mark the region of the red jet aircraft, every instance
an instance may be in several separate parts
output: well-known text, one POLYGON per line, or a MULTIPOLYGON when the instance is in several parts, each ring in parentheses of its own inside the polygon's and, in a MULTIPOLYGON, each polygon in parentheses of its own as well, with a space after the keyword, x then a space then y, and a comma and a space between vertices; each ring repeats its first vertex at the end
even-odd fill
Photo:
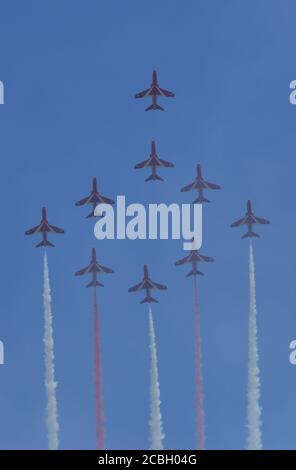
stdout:
POLYGON ((106 204, 114 204, 114 201, 108 198, 101 195, 98 190, 97 185, 97 179, 93 177, 92 190, 90 194, 90 195, 80 200, 75 203, 76 206, 81 206, 85 205, 90 204, 94 207, 90 214, 87 215, 86 218, 95 217, 94 212, 97 205, 105 203, 106 204))
POLYGON ((211 257, 209 257, 201 254, 196 250, 193 249, 188 256, 185 257, 177 261, 175 264, 177 266, 185 264, 192 263, 192 270, 185 276, 187 277, 199 275, 204 275, 201 271, 197 270, 197 263, 200 262, 212 262, 215 260, 211 257))
POLYGON ((146 292, 146 297, 140 302, 141 304, 154 302, 158 303, 158 301, 151 296, 151 290, 166 290, 167 288, 165 285, 159 284, 151 280, 148 273, 148 269, 147 265, 144 265, 144 276, 141 282, 138 284, 128 289, 128 292, 137 292, 141 290, 145 290, 146 292))
POLYGON ((46 212, 46 208, 44 206, 42 209, 42 218, 39 225, 30 229, 25 232, 26 235, 33 235, 39 233, 43 234, 42 235, 42 240, 38 245, 37 243, 36 247, 46 246, 55 247, 53 246, 55 245, 48 241, 47 236, 48 233, 52 233, 63 234, 64 230, 58 227, 49 224, 47 220, 46 212))
POLYGON ((159 96, 172 97, 176 96, 171 92, 160 87, 157 80, 157 73, 154 69, 152 76, 152 82, 150 88, 140 92, 135 95, 135 98, 144 98, 150 96, 152 97, 152 105, 146 108, 146 111, 153 110, 164 110, 157 102, 157 97, 159 96))
POLYGON ((136 164, 134 168, 137 169, 147 168, 151 168, 152 172, 151 175, 144 181, 152 181, 158 180, 163 181, 163 178, 158 175, 157 172, 157 167, 163 167, 170 168, 174 167, 174 164, 168 161, 163 160, 159 158, 156 152, 156 146, 154 141, 152 141, 151 146, 151 151, 150 155, 148 159, 140 163, 136 164))
POLYGON ((205 181, 202 175, 201 166, 200 164, 197 164, 196 171, 197 171, 195 180, 193 182, 186 186, 181 189, 181 192, 187 192, 193 190, 197 190, 198 192, 198 198, 193 201, 193 204, 197 203, 201 204, 205 202, 211 202, 203 196, 203 190, 208 189, 216 190, 221 189, 219 185, 205 181))
POLYGON ((244 238, 261 237, 253 231, 253 224, 267 224, 271 223, 268 220, 255 216, 252 210, 251 202, 249 199, 247 202, 247 210, 245 216, 237 221, 231 224, 231 227, 239 227, 243 225, 247 225, 248 226, 248 230, 246 234, 240 238, 244 238))
POLYGON ((107 267, 100 265, 97 260, 96 255, 96 251, 93 247, 92 252, 92 256, 90 264, 86 267, 76 272, 75 275, 78 276, 86 274, 91 274, 92 276, 92 281, 88 284, 85 286, 88 288, 92 286, 97 287, 95 286, 99 286, 103 287, 103 284, 98 281, 96 276, 100 273, 105 273, 109 274, 114 272, 113 270, 107 267))

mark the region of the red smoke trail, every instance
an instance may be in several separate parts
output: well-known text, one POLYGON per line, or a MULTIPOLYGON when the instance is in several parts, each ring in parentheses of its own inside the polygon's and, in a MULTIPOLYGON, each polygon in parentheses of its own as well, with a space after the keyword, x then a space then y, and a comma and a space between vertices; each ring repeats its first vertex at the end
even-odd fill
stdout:
POLYGON ((97 449, 101 450, 105 449, 104 415, 103 403, 102 376, 101 364, 100 343, 99 313, 99 310, 96 298, 96 288, 94 288, 93 311, 94 344, 94 353, 95 375, 95 395, 96 417, 96 427, 97 449))
POLYGON ((203 400, 203 387, 202 368, 201 345, 200 320, 198 304, 198 291, 197 287, 196 276, 194 276, 194 305, 195 327, 195 369, 196 391, 196 412, 197 440, 197 450, 204 450, 205 448, 204 409, 203 400))

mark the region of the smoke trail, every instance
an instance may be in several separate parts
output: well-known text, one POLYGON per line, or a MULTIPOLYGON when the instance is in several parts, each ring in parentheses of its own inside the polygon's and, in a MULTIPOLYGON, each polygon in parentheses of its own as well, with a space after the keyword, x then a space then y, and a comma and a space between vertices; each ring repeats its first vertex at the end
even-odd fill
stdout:
POLYGON ((258 362, 257 329, 257 316, 256 301, 255 278, 255 274, 253 250, 252 243, 250 239, 249 252, 249 338, 248 377, 248 388, 247 397, 248 401, 247 416, 247 428, 248 432, 247 439, 247 450, 262 450, 261 420, 260 397, 260 372, 258 362))
POLYGON ((157 352, 156 346, 156 342, 153 319, 151 306, 149 303, 149 327, 150 343, 151 365, 151 372, 150 395, 151 402, 150 419, 149 423, 150 427, 150 450, 164 450, 163 441, 164 437, 162 423, 162 419, 160 407, 161 403, 160 396, 160 389, 158 377, 157 352))
POLYGON ((53 318, 51 308, 51 293, 50 289, 48 265, 46 252, 44 252, 44 295, 43 293, 44 301, 44 336, 45 358, 45 384, 47 400, 47 413, 46 420, 48 435, 48 450, 58 450, 58 433, 59 429, 58 420, 57 408, 56 391, 57 383, 55 380, 54 353, 53 331, 52 322, 53 318))
POLYGON ((96 417, 96 427, 97 449, 101 450, 105 449, 104 415, 103 402, 102 379, 101 363, 100 344, 99 314, 98 305, 96 299, 96 289, 94 286, 93 320, 94 336, 94 353, 95 375, 95 395, 96 417))
POLYGON ((198 300, 198 292, 196 280, 196 276, 194 276, 194 304, 195 326, 195 369, 196 391, 196 414, 197 436, 197 450, 205 450, 205 431, 204 418, 203 389, 202 364, 201 349, 200 317, 199 315, 198 300))

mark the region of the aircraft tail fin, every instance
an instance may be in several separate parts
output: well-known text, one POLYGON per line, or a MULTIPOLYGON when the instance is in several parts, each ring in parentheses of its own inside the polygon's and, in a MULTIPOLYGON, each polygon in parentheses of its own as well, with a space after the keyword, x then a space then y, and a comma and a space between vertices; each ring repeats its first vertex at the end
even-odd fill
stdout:
POLYGON ((149 177, 145 179, 146 182, 151 181, 157 181, 155 180, 163 181, 163 178, 158 175, 159 174, 153 173, 149 176, 149 177))
POLYGON ((150 303, 154 302, 157 303, 159 302, 150 295, 147 295, 140 303, 141 304, 146 303, 150 303))
POLYGON ((201 196, 197 196, 199 197, 193 201, 193 204, 199 204, 206 203, 210 203, 210 200, 209 200, 202 195, 199 195, 201 196))
POLYGON ((91 286, 95 287, 98 286, 103 287, 104 285, 98 281, 96 280, 97 281, 92 281, 86 285, 86 288, 93 287, 91 286))
POLYGON ((203 273, 202 272, 197 270, 198 269, 193 269, 193 270, 189 272, 186 276, 187 277, 199 275, 203 276, 205 274, 203 273))
POLYGON ((251 238, 255 237, 259 237, 261 236, 252 231, 248 231, 246 234, 241 237, 243 239, 248 237, 251 238))
POLYGON ((147 107, 145 111, 155 110, 159 110, 164 111, 164 107, 163 109, 159 104, 152 104, 151 106, 147 107))
POLYGON ((47 246, 54 247, 55 245, 47 240, 42 240, 41 242, 36 245, 36 247, 40 247, 44 246, 45 247, 47 246))

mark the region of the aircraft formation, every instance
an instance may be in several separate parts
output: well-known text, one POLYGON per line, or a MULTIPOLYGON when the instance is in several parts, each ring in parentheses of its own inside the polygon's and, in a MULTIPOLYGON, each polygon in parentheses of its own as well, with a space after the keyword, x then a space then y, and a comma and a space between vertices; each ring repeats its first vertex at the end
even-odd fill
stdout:
MULTIPOLYGON (((198 162, 196 166, 196 172, 194 180, 187 185, 181 188, 181 192, 197 191, 197 197, 193 200, 192 204, 202 204, 211 202, 204 195, 205 190, 221 190, 220 185, 204 180, 201 166, 198 162)), ((174 164, 159 157, 157 153, 155 141, 152 141, 149 158, 135 165, 133 169, 143 169, 148 168, 152 171, 145 181, 163 181, 163 178, 157 173, 157 169, 162 168, 173 168, 174 164)), ((140 92, 135 95, 135 99, 152 97, 152 104, 146 108, 146 111, 164 111, 163 107, 158 104, 158 97, 175 97, 174 93, 161 87, 158 82, 156 69, 152 72, 152 81, 150 87, 140 92)), ((42 238, 41 242, 36 245, 36 247, 52 247, 55 245, 48 240, 48 234, 64 234, 64 229, 49 224, 46 213, 46 208, 42 207, 42 218, 39 225, 30 229, 25 232, 26 235, 32 235, 40 233, 42 238)), ((95 208, 101 203, 113 205, 115 203, 112 199, 102 195, 99 190, 96 177, 92 179, 92 188, 89 195, 77 201, 74 205, 79 206, 91 205, 91 211, 85 218, 90 218, 95 217, 95 208)), ((247 210, 245 216, 231 224, 231 227, 236 227, 247 226, 247 232, 241 238, 260 237, 253 230, 253 224, 269 224, 268 220, 255 215, 252 209, 251 201, 247 200, 247 210)), ((95 286, 93 287, 104 286, 97 279, 98 274, 105 273, 114 273, 112 269, 103 266, 98 263, 96 256, 96 251, 93 247, 91 261, 88 267, 76 272, 75 275, 92 274, 92 280, 86 287, 95 286)), ((158 302, 151 295, 151 290, 164 290, 168 288, 151 280, 148 274, 148 267, 144 264, 144 276, 141 282, 127 291, 130 292, 135 292, 139 290, 146 290, 146 296, 140 303, 145 303, 158 302)), ((197 249, 192 249, 189 255, 176 262, 175 265, 191 264, 192 268, 187 277, 200 275, 204 275, 197 267, 199 262, 211 262, 215 260, 212 257, 201 255, 197 249)))
MULTIPOLYGON (((86 288, 93 288, 94 304, 95 363, 97 434, 98 449, 104 449, 104 427, 101 383, 100 360, 98 324, 99 320, 97 298, 96 299, 97 288, 104 286, 99 277, 103 274, 113 274, 114 270, 101 264, 97 257, 96 248, 91 248, 91 260, 87 266, 76 271, 75 277, 90 275, 90 281, 86 284, 86 288)), ((198 428, 197 433, 197 449, 204 449, 204 421, 201 360, 200 354, 201 350, 197 286, 197 276, 205 275, 199 268, 200 263, 209 263, 214 262, 214 258, 201 254, 196 247, 192 238, 192 248, 186 256, 175 262, 175 266, 190 265, 190 270, 185 277, 194 279, 195 319, 196 349, 196 395, 198 428)), ((220 185, 209 181, 203 177, 201 165, 197 162, 194 180, 179 190, 183 193, 195 191, 196 196, 191 204, 207 204, 211 201, 204 195, 209 191, 220 190, 220 185)), ((147 263, 144 267, 142 280, 128 289, 128 293, 135 293, 144 292, 144 298, 140 300, 140 304, 148 304, 151 317, 152 316, 150 304, 159 302, 154 296, 154 291, 167 291, 167 286, 153 280, 150 276, 147 263)), ((145 160, 135 165, 134 170, 147 169, 151 172, 144 181, 149 182, 164 181, 163 177, 159 175, 158 171, 164 168, 174 168, 174 164, 161 158, 158 154, 155 141, 152 139, 149 157, 145 160)), ((160 87, 157 76, 155 69, 152 74, 152 81, 150 87, 136 94, 135 99, 151 97, 152 102, 145 111, 164 111, 163 107, 159 104, 158 99, 167 97, 171 98, 175 96, 173 92, 160 87)), ((90 194, 74 203, 78 207, 86 206, 92 208, 85 218, 96 218, 96 208, 101 204, 114 205, 114 200, 101 194, 96 177, 93 177, 90 194)), ((41 240, 35 247, 54 247, 54 244, 47 238, 52 234, 63 234, 64 230, 48 222, 46 208, 42 207, 42 219, 38 225, 25 231, 26 235, 41 234, 41 240)), ((260 236, 252 230, 254 225, 264 225, 269 224, 268 220, 254 214, 250 200, 248 200, 246 213, 242 218, 232 223, 230 228, 247 226, 247 232, 241 237, 250 239, 260 236)))

